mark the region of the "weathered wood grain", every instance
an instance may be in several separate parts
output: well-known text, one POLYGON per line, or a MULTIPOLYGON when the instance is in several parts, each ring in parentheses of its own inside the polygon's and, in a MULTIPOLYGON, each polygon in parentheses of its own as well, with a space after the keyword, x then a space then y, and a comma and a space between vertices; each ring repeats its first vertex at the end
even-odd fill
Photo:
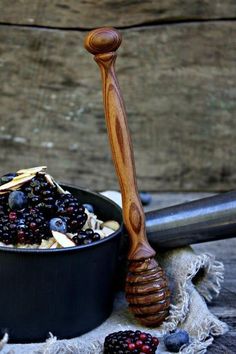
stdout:
POLYGON ((219 296, 213 301, 209 307, 212 312, 221 320, 227 323, 229 327, 229 332, 223 336, 215 338, 214 342, 209 348, 207 352, 209 354, 231 354, 236 353, 236 291, 235 293, 236 285, 236 279, 235 275, 236 271, 236 238, 229 240, 225 240, 192 246, 198 252, 204 252, 214 254, 217 260, 222 261, 225 267, 225 279, 219 296))
POLYGON ((124 0, 86 0, 82 1, 74 0, 52 0, 48 1, 36 0, 17 0, 1 0, 0 22, 19 24, 23 24, 75 28, 93 28, 106 25, 115 26, 129 26, 142 24, 144 23, 196 19, 236 18, 236 2, 233 0, 206 0, 200 1, 178 0, 149 0, 145 1, 135 0, 130 1, 124 0))
MULTIPOLYGON (((236 186, 236 122, 235 118, 236 106, 235 96, 236 68, 235 60, 236 52, 236 22, 219 22, 158 26, 123 31, 123 42, 117 62, 117 71, 126 104, 129 123, 133 139, 139 186, 142 190, 228 190, 236 186)), ((45 30, 0 26, 0 105, 1 109, 0 126, 0 173, 34 165, 48 164, 50 172, 63 181, 94 189, 117 188, 117 183, 110 156, 102 104, 102 93, 99 73, 89 54, 83 48, 84 33, 77 31, 45 30)))
MULTIPOLYGON (((199 253, 210 253, 215 255, 216 259, 223 262, 225 267, 225 277, 222 289, 219 295, 209 306, 210 310, 223 321, 227 323, 229 327, 229 331, 225 336, 216 337, 213 343, 209 348, 207 352, 209 354, 236 354, 236 279, 235 275, 236 271, 236 238, 228 240, 224 240, 196 245, 193 245, 194 250, 199 253)), ((165 207, 196 199, 202 198, 211 195, 204 193, 157 193, 152 195, 152 203, 145 210, 155 209, 158 207, 165 207)))

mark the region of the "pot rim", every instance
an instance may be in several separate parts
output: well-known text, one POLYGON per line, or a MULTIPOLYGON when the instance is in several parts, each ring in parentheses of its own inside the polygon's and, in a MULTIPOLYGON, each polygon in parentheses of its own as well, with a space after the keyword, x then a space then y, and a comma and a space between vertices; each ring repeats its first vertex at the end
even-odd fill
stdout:
MULTIPOLYGON (((2 251, 6 252, 15 253, 38 254, 47 254, 54 253, 54 254, 67 252, 82 251, 85 249, 89 248, 93 248, 102 244, 110 241, 114 238, 122 234, 124 229, 124 225, 123 220, 121 221, 119 229, 110 235, 102 239, 87 245, 75 246, 63 248, 51 249, 42 249, 26 248, 22 248, 10 247, 0 246, 0 252, 2 251)), ((94 192, 89 189, 85 188, 83 188, 69 184, 59 183, 62 187, 68 188, 78 189, 84 192, 87 192, 105 200, 111 204, 122 213, 122 208, 121 210, 120 206, 110 199, 104 196, 97 192, 94 192)))

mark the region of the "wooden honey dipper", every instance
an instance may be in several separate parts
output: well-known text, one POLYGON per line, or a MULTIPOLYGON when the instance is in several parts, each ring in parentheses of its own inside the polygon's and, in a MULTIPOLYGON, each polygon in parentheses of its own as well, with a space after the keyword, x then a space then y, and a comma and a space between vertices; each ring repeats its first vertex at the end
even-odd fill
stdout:
POLYGON ((130 135, 127 122, 124 104, 117 79, 114 66, 117 55, 116 52, 121 43, 121 36, 119 32, 113 28, 104 27, 92 31, 85 37, 85 48, 96 57, 94 58, 100 68, 102 77, 103 89, 103 95, 106 121, 109 139, 111 147, 113 160, 118 178, 122 196, 123 219, 130 238, 130 249, 128 257, 129 262, 128 273, 126 280, 126 296, 130 309, 141 324, 148 326, 155 326, 161 324, 167 315, 170 302, 170 294, 167 284, 166 276, 154 258, 156 254, 149 244, 146 236, 144 211, 138 193, 133 152, 130 135))

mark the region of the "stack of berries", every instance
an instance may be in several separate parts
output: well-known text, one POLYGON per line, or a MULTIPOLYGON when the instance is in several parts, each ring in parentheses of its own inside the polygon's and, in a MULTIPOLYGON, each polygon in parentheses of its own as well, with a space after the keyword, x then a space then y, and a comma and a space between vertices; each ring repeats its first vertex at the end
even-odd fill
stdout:
POLYGON ((45 167, 39 167, 30 169, 18 171, 18 173, 10 173, 0 178, 0 242, 7 245, 12 245, 27 244, 31 245, 36 244, 40 245, 43 240, 47 240, 52 237, 54 231, 65 234, 69 233, 73 241, 74 245, 82 245, 91 243, 100 240, 100 235, 91 229, 82 230, 87 220, 87 214, 85 208, 76 197, 65 191, 45 172, 45 167))

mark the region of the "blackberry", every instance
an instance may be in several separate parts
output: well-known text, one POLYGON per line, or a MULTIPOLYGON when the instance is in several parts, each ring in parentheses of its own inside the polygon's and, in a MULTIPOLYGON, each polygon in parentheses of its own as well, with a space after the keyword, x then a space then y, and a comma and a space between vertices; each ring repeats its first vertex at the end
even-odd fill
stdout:
POLYGON ((80 204, 77 198, 70 194, 60 194, 59 198, 56 201, 57 210, 56 215, 61 218, 65 220, 67 225, 67 231, 70 233, 78 233, 82 228, 86 222, 87 218, 87 214, 85 213, 85 209, 83 205, 80 204))
POLYGON ((9 208, 8 203, 8 199, 9 193, 5 193, 5 194, 0 195, 0 213, 2 212, 6 212, 8 209, 9 208))
POLYGON ((146 354, 144 353, 154 354, 160 341, 156 337, 152 337, 151 334, 146 333, 139 331, 135 331, 127 330, 123 331, 115 332, 110 334, 105 338, 104 347, 104 354, 126 354, 130 353, 137 354, 146 354))
POLYGON ((76 245, 84 245, 89 244, 96 241, 100 240, 100 235, 92 230, 92 229, 87 228, 89 229, 84 230, 86 231, 81 230, 77 235, 73 237, 73 241, 74 241, 76 245))
POLYGON ((14 236, 14 232, 11 231, 11 227, 9 224, 8 219, 6 214, 2 215, 1 214, 0 225, 0 241, 6 244, 7 245, 9 244, 13 244, 15 241, 14 236))
POLYGON ((47 181, 44 174, 37 173, 35 177, 28 183, 22 187, 22 191, 27 195, 28 201, 28 205, 31 207, 37 207, 44 215, 47 220, 49 220, 54 217, 58 217, 65 220, 67 227, 67 231, 71 233, 76 233, 81 230, 87 219, 87 215, 85 212, 85 208, 81 205, 79 203, 78 199, 70 194, 61 194, 58 190, 56 185, 53 185, 47 181))
MULTIPOLYGON (((55 226, 52 221, 60 218, 61 222, 61 232, 66 232, 78 234, 86 223, 87 217, 84 206, 79 203, 78 199, 73 196, 69 193, 65 194, 61 193, 56 184, 50 183, 44 173, 39 172, 28 182, 21 186, 20 190, 14 191, 9 191, 9 193, 0 194, 0 241, 6 244, 41 244, 42 238, 47 239, 53 236, 50 229, 55 230, 55 226)), ((101 237, 97 234, 87 237, 83 242, 88 243, 98 240, 101 237)), ((2 182, 7 181, 15 177, 14 173, 5 176, 2 182)))
POLYGON ((56 199, 58 198, 60 194, 58 191, 56 186, 48 182, 44 174, 37 173, 35 177, 28 183, 25 184, 21 189, 26 195, 28 199, 28 203, 29 207, 37 207, 45 216, 50 217, 54 215, 57 209, 55 203, 56 199))
POLYGON ((0 220, 0 241, 6 244, 12 244, 14 245, 18 243, 21 244, 41 244, 42 238, 47 239, 52 236, 48 224, 45 220, 43 214, 39 210, 35 209, 26 209, 23 211, 12 211, 9 213, 5 213, 1 215, 0 220))
MULTIPOLYGON (((46 221, 42 212, 36 208, 35 209, 31 209, 24 212, 22 216, 22 225, 20 221, 17 226, 18 227, 18 231, 23 231, 25 232, 25 241, 21 243, 34 244, 40 244, 42 240, 42 238, 47 239, 49 239, 52 235, 49 227, 49 223, 46 221), (24 219, 24 224, 23 222, 24 219)), ((17 242, 21 242, 20 238, 17 242)), ((19 236, 19 232, 18 233, 19 236)))

